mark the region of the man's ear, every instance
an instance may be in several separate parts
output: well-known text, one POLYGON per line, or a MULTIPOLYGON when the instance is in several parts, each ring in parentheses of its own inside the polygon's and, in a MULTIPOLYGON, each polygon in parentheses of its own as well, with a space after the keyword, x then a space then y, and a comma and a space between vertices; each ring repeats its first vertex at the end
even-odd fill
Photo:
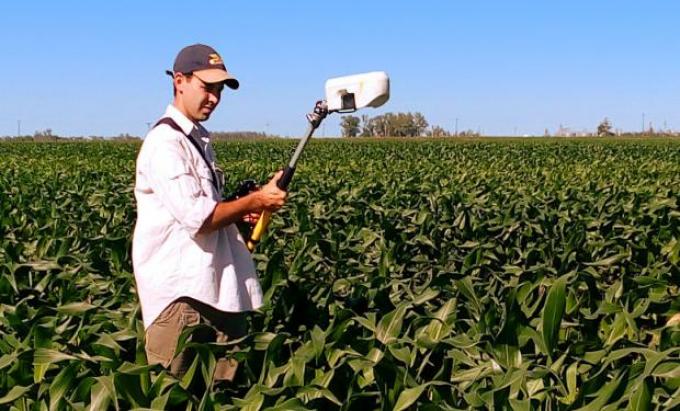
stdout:
POLYGON ((181 91, 180 86, 187 80, 185 76, 181 73, 175 73, 173 77, 173 83, 175 88, 178 92, 181 91))

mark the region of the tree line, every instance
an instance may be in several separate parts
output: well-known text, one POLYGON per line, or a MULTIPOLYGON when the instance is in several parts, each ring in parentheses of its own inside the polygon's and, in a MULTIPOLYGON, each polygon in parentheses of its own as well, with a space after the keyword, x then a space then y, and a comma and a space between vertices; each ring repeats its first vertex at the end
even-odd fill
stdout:
MULTIPOLYGON (((117 136, 111 136, 107 137, 101 136, 62 136, 55 134, 52 129, 48 129, 35 131, 34 135, 8 136, 0 136, 0 141, 7 140, 17 142, 21 141, 32 142, 60 142, 83 141, 126 141, 139 142, 143 137, 131 135, 127 133, 122 133, 117 136)), ((229 140, 252 140, 257 139, 280 138, 280 136, 267 134, 263 132, 247 131, 218 131, 214 132, 210 132, 211 138, 216 141, 229 140)))
MULTIPOLYGON (((343 116, 340 124, 341 132, 343 137, 444 137, 453 136, 454 134, 440 126, 435 125, 431 126, 423 114, 419 112, 411 113, 412 112, 400 113, 387 113, 372 117, 365 115, 359 117, 351 115, 343 116)), ((460 136, 475 136, 478 134, 471 130, 467 130, 457 134, 460 136)))

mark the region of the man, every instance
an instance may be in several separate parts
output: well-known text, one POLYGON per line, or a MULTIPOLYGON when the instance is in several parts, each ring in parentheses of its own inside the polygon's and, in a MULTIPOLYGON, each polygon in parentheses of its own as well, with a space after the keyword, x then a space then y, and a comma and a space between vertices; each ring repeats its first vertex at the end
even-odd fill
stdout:
MULTIPOLYGON (((193 360, 193 352, 186 351, 174 356, 180 334, 187 327, 203 323, 213 327, 214 333, 204 331, 209 327, 199 327, 192 337, 194 341, 225 341, 243 336, 246 332, 245 312, 262 306, 262 292, 257 278, 253 261, 235 223, 244 220, 252 223, 263 210, 274 211, 283 206, 287 194, 275 185, 281 172, 259 190, 232 201, 222 201, 223 176, 217 167, 208 132, 199 123, 208 119, 219 103, 224 86, 237 90, 239 83, 227 70, 219 54, 209 46, 196 44, 184 48, 178 54, 171 73, 174 89, 174 99, 159 122, 147 135, 137 159, 135 194, 137 202, 137 219, 133 240, 133 266, 146 334, 146 353, 150 364, 160 363, 176 376, 183 376, 193 360)), ((218 362, 213 380, 233 380, 236 363, 222 358, 218 362)))

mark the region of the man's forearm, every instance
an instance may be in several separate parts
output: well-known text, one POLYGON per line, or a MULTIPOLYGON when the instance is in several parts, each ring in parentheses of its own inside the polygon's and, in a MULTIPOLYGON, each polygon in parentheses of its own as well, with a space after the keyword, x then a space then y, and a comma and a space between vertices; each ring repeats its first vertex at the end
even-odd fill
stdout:
POLYGON ((251 196, 246 196, 236 200, 224 202, 219 202, 216 206, 213 212, 205 221, 199 231, 199 234, 207 234, 242 220, 245 215, 251 212, 253 208, 251 196))

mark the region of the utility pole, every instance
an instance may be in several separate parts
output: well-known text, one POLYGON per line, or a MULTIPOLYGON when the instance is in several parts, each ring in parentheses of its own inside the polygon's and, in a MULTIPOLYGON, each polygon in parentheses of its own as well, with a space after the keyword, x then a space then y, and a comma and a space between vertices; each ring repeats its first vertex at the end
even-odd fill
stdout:
POLYGON ((642 130, 641 130, 644 135, 645 129, 645 114, 643 111, 642 116, 642 130))
POLYGON ((455 118, 455 135, 457 138, 458 134, 458 118, 455 118))
POLYGON ((21 137, 21 120, 17 120, 17 137, 21 137))

